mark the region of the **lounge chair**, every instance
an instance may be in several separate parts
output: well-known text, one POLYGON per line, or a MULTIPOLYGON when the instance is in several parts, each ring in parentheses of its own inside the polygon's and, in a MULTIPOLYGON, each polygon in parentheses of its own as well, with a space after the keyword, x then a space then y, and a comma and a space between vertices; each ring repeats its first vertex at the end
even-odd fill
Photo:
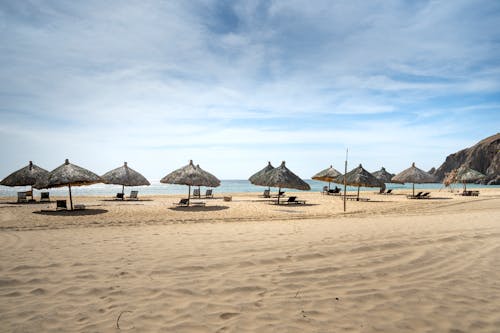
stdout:
POLYGON ((407 195, 407 198, 410 199, 420 199, 420 198, 423 193, 424 192, 419 192, 415 195, 407 195))
POLYGON ((138 192, 137 190, 133 190, 128 198, 128 200, 138 200, 138 192))
POLYGON ((297 200, 297 197, 293 196, 292 196, 290 197, 289 197, 287 201, 284 202, 287 204, 304 204, 307 202, 304 200, 297 200))
POLYGON ((264 191, 262 197, 266 198, 270 198, 271 197, 270 195, 270 191, 271 190, 267 189, 265 190, 264 191))
POLYGON ((390 190, 386 190, 388 191, 384 193, 387 195, 392 194, 392 189, 388 189, 390 190))
POLYGON ((33 195, 33 191, 31 190, 24 192, 26 193, 26 197, 30 197, 29 201, 34 201, 33 195))
POLYGON ((381 188, 378 193, 377 191, 376 193, 379 194, 387 194, 385 192, 385 188, 381 188))
POLYGON ((67 201, 65 200, 56 200, 56 210, 67 210, 67 201))
POLYGON ((49 192, 41 192, 40 202, 50 202, 50 196, 49 192))
POLYGON ((201 197, 200 190, 198 189, 194 189, 193 191, 193 195, 191 196, 196 197, 200 198, 201 197))
POLYGON ((419 198, 420 199, 429 199, 430 197, 430 192, 426 192, 422 194, 419 198))
POLYGON ((335 195, 340 194, 341 190, 341 189, 337 187, 334 189, 330 189, 328 192, 329 195, 335 195))
POLYGON ((26 195, 26 192, 17 192, 17 202, 20 203, 24 203, 28 202, 26 195))
POLYGON ((115 199, 116 200, 124 200, 124 193, 117 193, 115 199))
POLYGON ((285 191, 280 191, 279 193, 273 196, 273 197, 277 197, 275 198, 280 197, 286 196, 285 195, 285 191))
POLYGON ((479 195, 479 191, 476 191, 466 190, 461 193, 462 196, 477 196, 479 195))
MULTIPOLYGON (((295 196, 289 196, 287 200, 279 202, 281 203, 279 204, 304 204, 307 202, 304 200, 297 200, 297 197, 295 196)), ((273 203, 278 204, 278 201, 276 200, 275 199, 273 203)))
POLYGON ((329 191, 328 186, 323 186, 323 189, 321 193, 321 194, 325 195, 323 194, 329 194, 329 191))
POLYGON ((357 195, 352 195, 350 196, 346 196, 346 200, 355 201, 363 201, 365 202, 370 200, 369 198, 359 197, 358 199, 357 195))
POLYGON ((205 194, 205 198, 213 198, 213 190, 211 189, 207 189, 205 194))
POLYGON ((177 206, 188 206, 189 202, 189 199, 185 198, 184 199, 180 199, 179 203, 175 204, 177 206))

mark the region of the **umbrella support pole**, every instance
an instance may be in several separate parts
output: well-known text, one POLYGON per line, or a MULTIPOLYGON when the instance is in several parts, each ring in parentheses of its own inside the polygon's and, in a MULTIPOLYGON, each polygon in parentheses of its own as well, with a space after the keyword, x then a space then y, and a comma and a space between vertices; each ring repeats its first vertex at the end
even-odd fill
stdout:
POLYGON ((124 185, 122 185, 122 200, 124 200, 124 185))
POLYGON ((415 189, 414 185, 416 184, 412 183, 413 195, 414 197, 415 195, 415 189))
POLYGON ((68 184, 69 191, 70 203, 71 210, 73 210, 72 194, 71 191, 71 184, 68 184))
POLYGON ((357 201, 359 201, 360 185, 359 187, 358 185, 357 197, 357 201))
POLYGON ((190 197, 191 189, 191 185, 188 185, 188 201, 187 206, 191 205, 190 204, 190 197))
POLYGON ((280 202, 280 199, 281 187, 279 187, 278 192, 278 202, 277 200, 279 206, 280 202))

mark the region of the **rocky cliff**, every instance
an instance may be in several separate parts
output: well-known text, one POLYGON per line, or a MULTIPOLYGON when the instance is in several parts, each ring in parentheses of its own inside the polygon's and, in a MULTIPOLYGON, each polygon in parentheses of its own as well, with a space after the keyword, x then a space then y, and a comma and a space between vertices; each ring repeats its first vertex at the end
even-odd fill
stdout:
POLYGON ((472 147, 461 150, 448 156, 443 164, 437 169, 433 173, 438 179, 442 181, 448 172, 463 165, 467 166, 486 175, 486 179, 482 182, 488 184, 500 184, 500 132, 481 141, 472 147))

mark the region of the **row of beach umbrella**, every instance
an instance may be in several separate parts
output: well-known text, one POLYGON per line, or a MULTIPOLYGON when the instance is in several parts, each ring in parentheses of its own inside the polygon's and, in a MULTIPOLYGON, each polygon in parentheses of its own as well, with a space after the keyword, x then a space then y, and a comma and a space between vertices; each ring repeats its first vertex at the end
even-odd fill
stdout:
MULTIPOLYGON (((68 185, 70 204, 71 210, 73 207, 71 187, 76 186, 89 185, 100 183, 122 185, 122 193, 123 195, 125 186, 135 186, 150 185, 149 181, 138 172, 128 167, 127 162, 122 166, 112 170, 101 176, 99 176, 91 171, 76 165, 72 164, 66 158, 65 163, 50 172, 42 168, 37 166, 30 161, 29 165, 14 172, 1 181, 0 185, 9 186, 30 186, 37 189, 63 187, 68 185)), ((188 185, 190 190, 191 186, 201 186, 216 187, 220 185, 220 181, 213 175, 197 166, 196 167, 191 160, 188 165, 173 172, 162 178, 160 182, 170 184, 188 185)))
MULTIPOLYGON (((138 172, 128 167, 127 163, 100 176, 88 170, 70 163, 66 158, 65 163, 50 172, 33 164, 30 160, 29 165, 11 174, 1 181, 0 185, 11 186, 30 186, 38 189, 68 186, 71 208, 73 209, 71 190, 71 186, 89 185, 102 182, 108 184, 122 185, 122 195, 126 186, 135 186, 150 185, 149 181, 138 172)), ((331 166, 313 176, 312 179, 328 182, 329 190, 331 182, 358 187, 358 199, 360 187, 385 187, 384 183, 412 183, 414 192, 414 184, 431 183, 437 182, 434 176, 416 167, 414 162, 411 167, 396 175, 392 175, 383 168, 377 172, 371 173, 360 165, 344 175, 331 166)), ((310 190, 310 186, 298 176, 288 169, 283 161, 279 167, 274 168, 269 161, 264 168, 253 175, 249 179, 252 184, 260 186, 273 187, 280 189, 287 188, 302 190, 310 190)), ((210 173, 202 169, 199 165, 194 166, 192 159, 189 164, 170 173, 161 179, 160 183, 184 185, 188 185, 188 203, 190 198, 191 186, 197 186, 216 187, 220 185, 220 180, 210 173)), ((451 174, 453 182, 463 182, 465 188, 465 183, 477 181, 485 175, 467 167, 463 166, 451 174)))
MULTIPOLYGON (((328 190, 332 182, 340 184, 344 184, 358 187, 357 196, 359 200, 360 187, 378 187, 385 188, 385 183, 411 183, 413 196, 415 193, 415 184, 433 183, 437 182, 436 177, 418 168, 412 163, 411 167, 396 175, 390 173, 383 167, 378 171, 371 173, 363 168, 361 164, 349 172, 344 176, 331 165, 329 168, 322 170, 313 176, 311 179, 328 182, 328 190)), ((249 178, 250 182, 255 185, 278 187, 282 187, 300 189, 309 189, 302 180, 285 167, 285 161, 280 167, 274 168, 269 161, 267 166, 253 175, 249 178), (276 174, 281 174, 287 177, 282 176, 281 180, 287 181, 276 182, 276 174)), ((484 175, 479 172, 464 166, 458 169, 452 182, 463 182, 465 187, 465 183, 473 182, 485 177, 484 175)))

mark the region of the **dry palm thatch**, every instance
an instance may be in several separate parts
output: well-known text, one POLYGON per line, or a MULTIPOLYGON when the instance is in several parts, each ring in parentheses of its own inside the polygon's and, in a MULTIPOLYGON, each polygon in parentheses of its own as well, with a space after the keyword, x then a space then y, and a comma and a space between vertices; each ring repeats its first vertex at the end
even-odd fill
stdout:
POLYGON ((267 166, 250 177, 249 180, 253 185, 263 186, 267 186, 265 185, 263 185, 265 181, 266 174, 270 171, 274 169, 274 167, 272 166, 270 161, 269 161, 267 166))
POLYGON ((446 174, 445 179, 444 177, 443 184, 447 187, 451 185, 451 184, 456 182, 456 179, 457 169, 453 169, 453 170, 446 174))
POLYGON ((432 183, 436 182, 436 178, 432 175, 416 167, 414 162, 410 168, 406 169, 392 178, 390 182, 397 183, 413 183, 413 196, 414 194, 414 185, 415 183, 419 184, 424 183, 432 183))
POLYGON ((360 165, 358 167, 352 170, 345 175, 339 176, 337 180, 340 183, 344 183, 351 186, 358 186, 357 197, 359 201, 359 195, 360 187, 382 187, 383 183, 360 165))
POLYGON ((279 188, 278 193, 278 205, 280 197, 279 194, 282 188, 288 188, 302 190, 310 190, 310 186, 299 177, 291 171, 285 166, 285 161, 283 161, 280 166, 272 170, 265 174, 265 178, 263 184, 263 186, 275 187, 279 188))
POLYGON ((150 185, 150 182, 142 175, 136 171, 128 167, 127 162, 124 162, 124 165, 110 171, 106 173, 101 177, 104 181, 104 183, 109 184, 122 185, 122 193, 124 193, 124 186, 137 186, 150 185))
POLYGON ((103 182, 103 180, 96 174, 88 170, 73 164, 69 163, 69 159, 65 159, 65 163, 50 172, 48 180, 48 187, 59 187, 68 186, 70 199, 71 209, 73 210, 72 196, 71 191, 71 186, 76 186, 89 185, 103 182))
POLYGON ((204 170, 197 164, 196 167, 201 174, 202 172, 203 177, 207 180, 207 184, 209 185, 200 185, 202 186, 213 187, 217 187, 220 185, 220 181, 217 177, 210 173, 204 170))
POLYGON ((487 176, 477 171, 466 166, 462 165, 461 167, 456 170, 455 181, 456 182, 462 182, 464 186, 464 192, 466 189, 466 183, 471 183, 484 178, 487 176))
POLYGON ((216 177, 200 168, 195 166, 192 160, 190 160, 189 164, 168 174, 160 180, 161 183, 183 185, 188 185, 188 206, 190 201, 191 186, 199 186, 216 187, 220 185, 220 181, 216 177))
POLYGON ((33 164, 31 160, 27 166, 22 168, 12 173, 1 181, 0 185, 9 186, 29 186, 34 187, 38 189, 45 188, 48 181, 49 172, 46 170, 33 164))
POLYGON ((393 176, 394 178, 395 174, 392 174, 386 171, 387 170, 383 167, 378 171, 376 171, 371 174, 384 183, 390 183, 392 178, 393 176))
POLYGON ((330 183, 334 181, 340 176, 342 175, 340 172, 335 169, 334 169, 332 165, 330 165, 330 167, 319 172, 312 177, 312 179, 321 181, 328 182, 328 189, 330 189, 330 183))

